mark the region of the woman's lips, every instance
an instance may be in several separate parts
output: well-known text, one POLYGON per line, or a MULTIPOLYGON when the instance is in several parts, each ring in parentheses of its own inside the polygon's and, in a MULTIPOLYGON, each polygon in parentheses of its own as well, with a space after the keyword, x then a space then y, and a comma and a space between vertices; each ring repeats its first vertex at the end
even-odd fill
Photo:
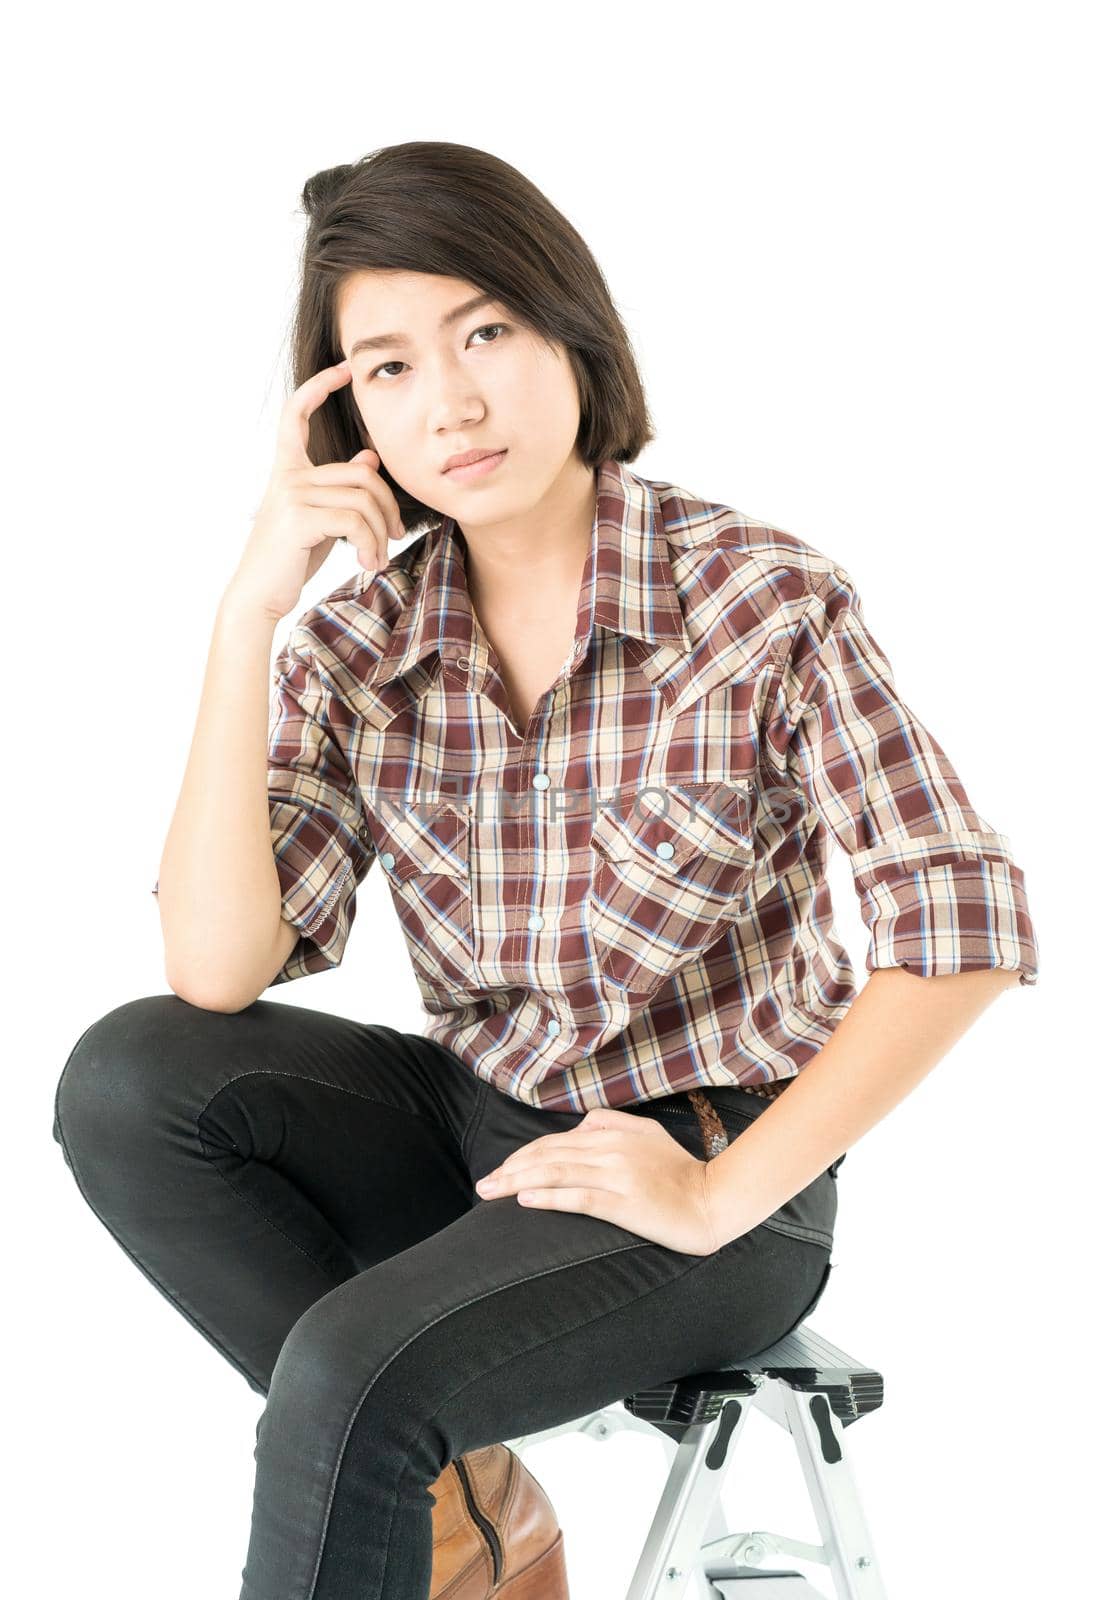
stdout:
POLYGON ((489 455, 469 464, 448 469, 445 475, 457 481, 467 481, 484 476, 495 470, 505 458, 508 451, 504 450, 496 454, 489 455))

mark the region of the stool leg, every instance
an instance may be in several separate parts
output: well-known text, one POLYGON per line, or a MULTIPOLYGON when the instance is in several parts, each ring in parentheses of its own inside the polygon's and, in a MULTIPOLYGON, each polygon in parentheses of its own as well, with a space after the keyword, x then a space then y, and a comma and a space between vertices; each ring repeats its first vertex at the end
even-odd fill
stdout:
POLYGON ((716 1509, 753 1396, 726 1399, 719 1416, 710 1422, 688 1426, 678 1443, 654 1517, 625 1600, 674 1600, 683 1594, 689 1578, 699 1559, 708 1520, 716 1509), (707 1458, 715 1450, 710 1466, 707 1458))
MULTIPOLYGON (((718 1473, 719 1481, 714 1505, 702 1536, 702 1545, 707 1546, 721 1539, 730 1538, 731 1531, 722 1506, 723 1473, 718 1473)), ((711 1580, 707 1577, 705 1564, 702 1560, 699 1565, 696 1592, 701 1600, 721 1600, 721 1592, 713 1587, 711 1580)))
POLYGON ((785 1420, 794 1441, 829 1564, 838 1600, 885 1600, 885 1591, 845 1447, 845 1428, 822 1392, 794 1390, 781 1384, 785 1420))

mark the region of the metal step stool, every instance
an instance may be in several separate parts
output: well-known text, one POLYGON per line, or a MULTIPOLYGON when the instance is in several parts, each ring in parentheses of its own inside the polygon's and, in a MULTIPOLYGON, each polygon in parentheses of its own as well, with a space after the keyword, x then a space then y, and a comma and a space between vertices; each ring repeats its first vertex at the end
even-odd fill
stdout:
POLYGON ((504 1442, 514 1450, 574 1431, 602 1441, 624 1428, 668 1438, 669 1474, 625 1600, 681 1600, 694 1573, 699 1575, 697 1592, 708 1600, 826 1600, 799 1572, 756 1565, 770 1556, 802 1558, 827 1565, 839 1600, 884 1600, 885 1593, 844 1446, 845 1428, 883 1403, 882 1374, 859 1363, 803 1325, 762 1352, 723 1370, 697 1373, 626 1397, 623 1401, 556 1427, 504 1442), (720 1497, 751 1403, 780 1424, 793 1438, 823 1542, 818 1546, 766 1531, 728 1532, 720 1497))

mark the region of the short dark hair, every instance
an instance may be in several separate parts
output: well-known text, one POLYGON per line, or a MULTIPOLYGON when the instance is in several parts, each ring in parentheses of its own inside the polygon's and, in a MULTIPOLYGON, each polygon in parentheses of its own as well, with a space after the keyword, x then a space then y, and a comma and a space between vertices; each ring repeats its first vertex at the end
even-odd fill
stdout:
MULTIPOLYGON (((605 460, 631 462, 655 435, 634 353, 600 268, 577 230, 535 186, 510 164, 482 150, 450 141, 411 141, 381 148, 354 162, 322 170, 305 182, 300 203, 308 218, 291 337, 291 374, 294 387, 345 357, 337 335, 337 286, 351 272, 381 269, 433 273, 459 278, 496 297, 551 346, 565 347, 580 393, 581 419, 575 446, 585 465, 595 467, 605 460)), ((348 460, 369 442, 348 384, 330 396, 310 420, 308 453, 314 464, 348 460)), ((379 471, 395 495, 406 531, 433 526, 443 514, 413 499, 380 464, 379 471)))

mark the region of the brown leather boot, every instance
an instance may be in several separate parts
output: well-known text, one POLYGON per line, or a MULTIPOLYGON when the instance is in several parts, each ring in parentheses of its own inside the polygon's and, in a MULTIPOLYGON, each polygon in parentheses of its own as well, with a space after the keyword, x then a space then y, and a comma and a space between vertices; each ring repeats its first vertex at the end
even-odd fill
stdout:
POLYGON ((569 1600, 562 1534, 552 1505, 540 1484, 507 1446, 496 1444, 466 1453, 451 1462, 430 1488, 436 1500, 433 1515, 433 1567, 429 1600, 561 1600, 569 1600))

